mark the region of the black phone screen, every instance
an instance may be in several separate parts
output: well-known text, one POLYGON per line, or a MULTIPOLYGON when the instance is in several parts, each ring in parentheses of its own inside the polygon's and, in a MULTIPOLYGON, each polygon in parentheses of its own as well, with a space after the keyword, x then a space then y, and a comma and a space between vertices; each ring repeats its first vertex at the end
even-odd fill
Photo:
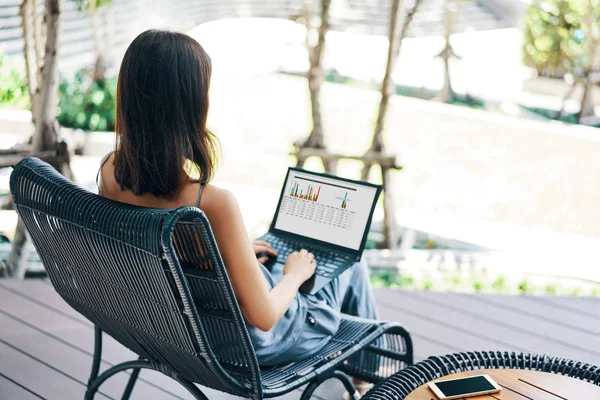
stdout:
POLYGON ((441 390, 444 395, 448 397, 452 396, 463 395, 480 392, 494 390, 495 388, 484 376, 475 376, 473 377, 463 378, 442 382, 435 382, 436 386, 441 390))

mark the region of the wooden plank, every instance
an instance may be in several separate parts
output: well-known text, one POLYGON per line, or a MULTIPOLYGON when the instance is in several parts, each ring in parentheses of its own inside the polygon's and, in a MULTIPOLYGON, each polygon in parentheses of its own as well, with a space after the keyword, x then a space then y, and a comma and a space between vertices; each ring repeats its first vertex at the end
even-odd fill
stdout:
POLYGON ((486 315, 481 312, 474 313, 470 310, 476 307, 476 301, 463 302, 462 308, 456 306, 454 300, 450 303, 450 298, 443 297, 443 302, 427 293, 386 290, 386 292, 389 297, 388 304, 407 313, 411 313, 429 321, 435 326, 447 328, 446 332, 455 332, 447 337, 444 333, 442 337, 452 344, 466 342, 470 350, 503 350, 510 349, 529 352, 549 354, 587 362, 592 362, 597 359, 593 350, 584 351, 574 345, 534 333, 531 325, 535 325, 537 321, 525 322, 525 327, 513 325, 509 322, 498 319, 491 311, 486 315), (477 343, 477 339, 489 340, 489 346, 483 347, 477 343))
MULTIPOLYGON (((90 356, 93 354, 94 332, 92 327, 81 322, 66 317, 60 313, 52 312, 45 308, 20 296, 0 288, 0 311, 8 305, 12 316, 18 318, 24 323, 64 344, 69 345, 90 356)), ((102 360, 112 365, 138 358, 135 354, 105 334, 104 334, 102 360)), ((162 374, 157 380, 150 383, 181 398, 189 398, 189 393, 176 382, 162 374)), ((0 337, 6 334, 4 327, 0 325, 0 337)))
MULTIPOLYGON (((27 280, 23 285, 17 284, 22 291, 28 292, 33 296, 24 296, 14 290, 10 291, 5 289, 14 289, 13 281, 3 281, 0 290, 0 311, 8 307, 12 315, 20 319, 32 329, 36 329, 44 332, 63 346, 67 344, 86 354, 90 357, 89 364, 84 369, 87 375, 91 367, 91 355, 93 351, 93 326, 85 319, 79 321, 63 314, 72 309, 51 287, 42 282, 37 281, 32 285, 35 290, 27 291, 27 280), (40 299, 36 299, 39 293, 43 293, 40 299), (42 298, 46 304, 40 304, 42 298), (51 295, 56 297, 51 301, 51 295), (52 303, 52 307, 45 306, 52 303)), ((144 393, 138 388, 138 384, 142 385, 151 383, 171 393, 178 398, 191 399, 191 395, 176 382, 162 374, 154 371, 142 371, 140 375, 141 380, 137 383, 131 399, 139 398, 143 399, 148 397, 138 397, 138 393, 144 393)), ((106 365, 113 365, 125 361, 138 358, 135 354, 105 334, 103 342, 103 359, 106 365)), ((228 400, 239 398, 208 388, 201 389, 211 400, 228 400)), ((299 392, 295 391, 279 398, 283 399, 296 399, 299 392)), ((8 334, 11 330, 0 324, 0 337, 8 334)), ((106 384, 115 378, 110 379, 106 384)))
MULTIPOLYGON (((431 304, 440 306, 446 311, 456 311, 461 310, 463 314, 471 316, 482 321, 487 321, 513 329, 517 330, 525 334, 542 339, 551 343, 556 343, 558 348, 562 347, 571 348, 583 353, 587 353, 595 359, 600 359, 600 324, 598 325, 596 335, 564 324, 558 323, 545 315, 541 318, 534 318, 519 311, 519 307, 505 307, 495 303, 480 301, 486 299, 486 295, 478 295, 447 293, 421 293, 414 293, 420 299, 427 299, 431 304)), ((528 308, 524 303, 520 308, 535 315, 536 313, 541 312, 534 308, 528 308)))
MULTIPOLYGON (((46 279, 30 279, 22 281, 13 280, 9 281, 0 281, 0 287, 2 287, 32 301, 41 306, 70 316, 92 326, 91 322, 67 304, 54 289, 50 281, 46 279), (3 283, 11 283, 8 285, 3 285, 3 283)), ((188 394, 170 379, 159 373, 154 371, 142 371, 139 376, 149 382, 162 382, 161 387, 177 385, 176 395, 188 398, 188 394)), ((207 388, 203 388, 204 393, 208 395, 212 399, 218 400, 223 399, 237 399, 238 397, 226 394, 207 388)), ((104 349, 103 358, 105 358, 106 349, 112 345, 121 348, 126 351, 129 351, 123 347, 110 336, 104 334, 104 349)), ((314 396, 320 398, 328 393, 340 393, 336 390, 331 392, 328 382, 324 383, 317 391, 314 396)), ((304 388, 300 388, 295 391, 279 397, 277 399, 296 399, 304 388)), ((136 356, 131 352, 131 359, 136 356)), ((334 386, 338 381, 333 381, 334 386)), ((322 397, 324 400, 328 397, 322 397)))
POLYGON ((2 375, 0 375, 0 400, 35 400, 44 399, 44 398, 22 386, 2 375))
MULTIPOLYGON (((44 335, 8 316, 0 314, 0 326, 8 330, 9 334, 3 334, 3 340, 13 346, 49 365, 61 371, 72 378, 86 384, 90 373, 92 362, 92 357, 73 348, 44 335)), ((128 374, 118 374, 102 385, 101 391, 110 397, 117 398, 121 396, 129 378, 128 374)), ((158 390, 145 382, 141 381, 136 386, 135 397, 140 398, 174 399, 174 397, 158 390)), ((101 370, 110 367, 105 363, 101 363, 101 370)))
MULTIPOLYGON (((491 295, 486 295, 477 297, 479 302, 498 305, 534 319, 549 322, 581 332, 585 332, 593 336, 600 337, 600 316, 594 317, 559 308, 552 304, 533 300, 531 296, 491 295)), ((597 308, 600 309, 600 304, 597 308)))
POLYGON ((375 294, 379 308, 380 316, 383 320, 397 321, 403 324, 416 341, 419 336, 438 344, 439 350, 425 352, 415 345, 415 353, 426 353, 424 356, 439 355, 463 351, 492 349, 496 350, 519 351, 527 350, 512 343, 503 341, 488 335, 482 335, 468 329, 467 324, 457 324, 453 318, 444 318, 444 314, 440 312, 439 308, 429 307, 422 309, 420 304, 413 299, 406 301, 402 298, 397 298, 393 290, 378 290, 375 294))
MULTIPOLYGON (((42 393, 45 398, 50 399, 79 400, 83 398, 86 386, 69 378, 63 374, 45 365, 7 345, 0 340, 0 358, 2 361, 0 364, 0 373, 15 382, 28 388, 35 393, 42 393)), ((107 399, 108 397, 98 394, 97 399, 107 399)))
POLYGON ((26 298, 49 310, 58 312, 66 315, 74 319, 79 320, 88 325, 92 326, 92 323, 66 303, 55 290, 49 281, 38 279, 29 279, 25 280, 16 280, 4 281, 0 280, 0 287, 26 298))
POLYGON ((600 298, 592 298, 561 296, 546 296, 542 297, 534 296, 529 296, 530 300, 540 303, 552 305, 559 309, 569 311, 584 316, 595 318, 600 318, 598 311, 600 308, 600 298))
MULTIPOLYGON (((379 318, 385 321, 398 322, 402 324, 410 333, 413 344, 415 359, 424 359, 434 355, 441 355, 468 350, 468 347, 463 344, 459 339, 452 341, 447 340, 452 335, 456 336, 460 334, 437 325, 427 320, 395 308, 387 306, 380 301, 378 301, 379 318)), ((485 341, 482 346, 489 345, 489 342, 485 341)), ((375 296, 379 298, 379 293, 375 296)))

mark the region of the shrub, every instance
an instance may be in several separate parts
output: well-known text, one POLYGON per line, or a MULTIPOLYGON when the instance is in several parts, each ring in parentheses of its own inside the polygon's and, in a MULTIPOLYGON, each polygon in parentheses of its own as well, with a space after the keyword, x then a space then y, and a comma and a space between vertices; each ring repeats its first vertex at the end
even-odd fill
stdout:
POLYGON ((115 125, 116 90, 116 78, 92 81, 91 73, 84 69, 77 72, 72 80, 62 78, 59 87, 59 106, 60 112, 57 118, 61 126, 89 131, 114 131, 115 125))
POLYGON ((29 107, 29 96, 24 65, 21 63, 9 61, 4 55, 0 53, 0 104, 12 106, 19 108, 28 109, 29 107))
MULTIPOLYGON (((598 16, 600 12, 600 2, 596 0, 590 2, 578 0, 534 0, 529 7, 526 15, 523 48, 523 60, 525 64, 537 70, 540 74, 553 77, 562 77, 565 73, 569 72, 576 76, 581 76, 585 69, 590 67, 591 61, 588 53, 599 39, 597 33, 600 28, 600 24, 598 16), (586 23, 586 16, 592 13, 592 33, 586 23)), ((597 48, 594 57, 599 57, 600 49, 597 48)))

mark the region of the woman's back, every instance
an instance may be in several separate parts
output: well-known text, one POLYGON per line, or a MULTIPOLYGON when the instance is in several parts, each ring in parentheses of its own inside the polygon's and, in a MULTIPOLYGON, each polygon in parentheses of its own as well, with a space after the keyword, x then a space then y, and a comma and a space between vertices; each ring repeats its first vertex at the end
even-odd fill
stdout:
POLYGON ((269 244, 261 241, 250 241, 236 199, 232 194, 209 183, 214 173, 218 145, 216 138, 206 127, 209 104, 211 60, 198 42, 183 33, 150 30, 140 34, 127 49, 120 69, 117 88, 116 127, 116 148, 99 170, 99 191, 102 196, 133 205, 156 208, 175 208, 185 206, 196 206, 203 210, 209 221, 237 300, 247 324, 259 362, 264 365, 296 361, 319 351, 338 330, 341 311, 367 318, 376 318, 373 296, 370 290, 365 264, 359 263, 339 276, 315 295, 306 295, 299 292, 300 286, 315 273, 316 264, 313 255, 304 249, 300 249, 279 262, 284 263, 282 276, 277 282, 262 262, 278 255, 269 244))
POLYGON ((102 162, 98 176, 98 187, 101 194, 105 197, 121 202, 144 207, 157 208, 176 208, 184 206, 196 206, 202 209, 201 205, 207 204, 211 205, 215 203, 211 200, 213 195, 220 190, 209 184, 202 184, 198 182, 183 182, 178 189, 176 196, 170 199, 156 196, 151 194, 137 195, 130 190, 122 190, 115 177, 114 152, 110 152, 102 162), (198 203, 199 198, 203 204, 198 203))

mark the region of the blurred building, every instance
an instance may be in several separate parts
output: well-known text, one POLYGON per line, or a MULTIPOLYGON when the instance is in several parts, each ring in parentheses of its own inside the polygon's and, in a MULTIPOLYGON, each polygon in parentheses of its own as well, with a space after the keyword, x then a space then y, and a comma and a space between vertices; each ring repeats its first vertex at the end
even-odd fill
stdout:
MULTIPOLYGON (((141 30, 151 28, 188 29, 208 21, 239 17, 264 17, 288 19, 292 16, 301 13, 303 0, 180 0, 176 2, 164 0, 115 0, 111 7, 100 10, 99 18, 100 24, 112 31, 111 54, 118 60, 124 48, 141 30), (111 18, 105 19, 106 12, 111 13, 111 18), (106 27, 105 21, 109 21, 113 27, 106 27)), ((332 30, 337 31, 379 35, 387 35, 391 0, 333 0, 331 12, 332 30)), ((89 18, 78 10, 75 1, 66 0, 60 50, 61 69, 74 69, 92 63, 95 56, 92 30, 89 18)), ((524 0, 480 0, 463 2, 455 32, 480 31, 515 26, 518 20, 518 14, 523 7, 524 0)), ((0 0, 0 51, 9 56, 18 56, 22 53, 23 43, 19 10, 20 0, 0 0)), ((446 0, 424 0, 409 30, 409 37, 420 37, 441 35, 443 29, 444 7, 446 0)), ((404 4, 410 6, 411 1, 404 4)))

